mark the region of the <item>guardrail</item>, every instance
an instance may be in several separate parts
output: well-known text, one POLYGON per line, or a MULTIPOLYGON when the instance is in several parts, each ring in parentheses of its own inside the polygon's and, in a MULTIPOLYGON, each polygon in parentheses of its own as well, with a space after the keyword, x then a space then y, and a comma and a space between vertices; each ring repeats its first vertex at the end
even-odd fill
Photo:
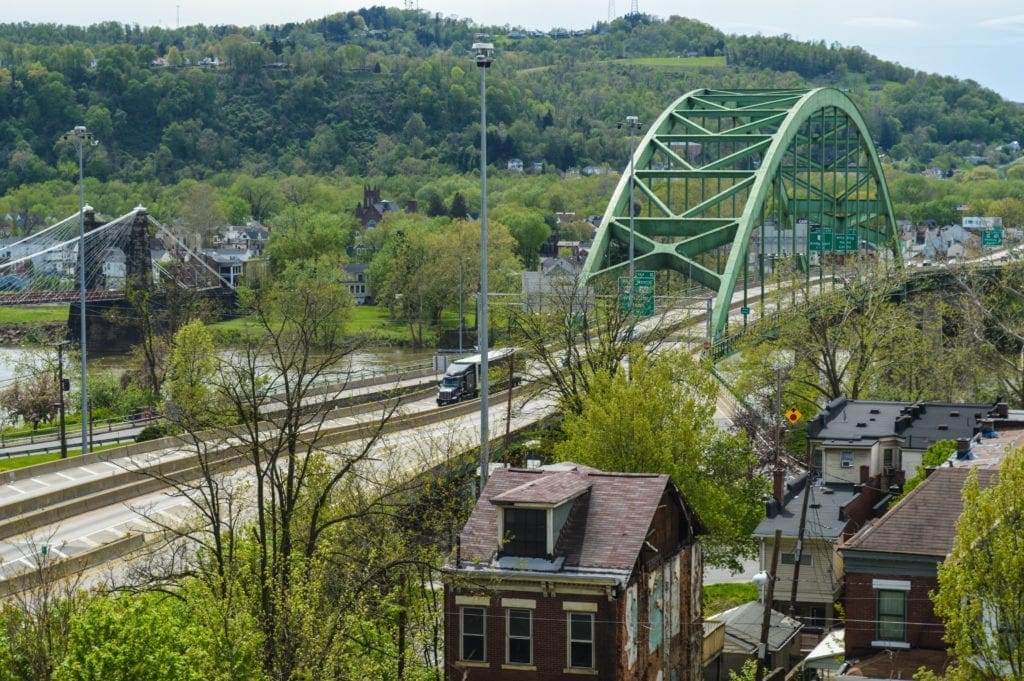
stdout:
MULTIPOLYGON (((57 505, 0 522, 0 538, 23 534, 61 519, 149 493, 168 486, 157 477, 144 477, 144 472, 127 470, 113 477, 123 480, 132 475, 136 480, 111 489, 109 477, 97 482, 101 488, 105 482, 107 487, 85 497, 78 496, 57 505)), ((153 537, 163 536, 163 532, 151 533, 131 533, 95 548, 42 567, 46 579, 69 575, 93 568, 131 553, 150 543, 153 537)), ((478 401, 472 400, 420 413, 395 417, 382 426, 382 432, 387 433, 421 427, 459 416, 473 414, 479 409, 478 401)), ((320 445, 335 445, 371 435, 378 427, 370 422, 332 428, 321 434, 320 445)), ((40 568, 29 569, 5 579, 0 579, 0 600, 31 588, 41 579, 40 568)), ((243 464, 250 451, 242 445, 231 445, 214 453, 213 467, 217 473, 235 469, 243 464)), ((171 474, 183 482, 196 479, 205 473, 201 468, 192 464, 192 457, 187 456, 154 467, 163 467, 159 474, 171 474)), ((184 442, 181 438, 171 437, 130 446, 134 453, 149 451, 143 446, 150 445, 155 450, 184 442)), ((85 455, 102 461, 109 457, 110 451, 100 454, 85 455)), ((533 425, 525 424, 509 432, 516 435, 533 425)), ((503 441, 504 435, 495 435, 491 444, 497 446, 503 441)), ((513 387, 513 395, 519 394, 526 386, 513 387)), ((6 504, 0 508, 6 511, 17 504, 6 504)), ((38 475, 41 465, 33 467, 33 475, 38 475)), ((82 485, 64 491, 81 491, 82 485)))

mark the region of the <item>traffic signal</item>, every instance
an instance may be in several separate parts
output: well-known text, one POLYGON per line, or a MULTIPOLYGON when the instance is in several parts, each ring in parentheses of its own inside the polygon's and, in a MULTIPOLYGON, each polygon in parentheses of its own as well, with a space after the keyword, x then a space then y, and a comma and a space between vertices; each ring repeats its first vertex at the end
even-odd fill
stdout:
POLYGON ((70 390, 70 379, 68 378, 63 378, 62 381, 62 392, 66 392, 70 390))

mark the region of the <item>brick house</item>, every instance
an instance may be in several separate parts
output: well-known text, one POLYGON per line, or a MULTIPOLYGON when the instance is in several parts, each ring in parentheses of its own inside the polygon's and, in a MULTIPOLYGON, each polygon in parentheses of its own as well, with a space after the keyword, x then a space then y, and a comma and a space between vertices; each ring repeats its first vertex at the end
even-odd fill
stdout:
MULTIPOLYGON (((924 650, 945 651, 947 647, 943 639, 944 625, 934 612, 929 593, 938 589, 937 568, 946 558, 952 547, 956 523, 962 511, 962 488, 969 472, 967 468, 942 467, 933 470, 928 477, 910 492, 884 516, 867 524, 839 550, 843 553, 846 586, 844 600, 846 615, 845 651, 847 660, 887 651, 924 650)), ((984 488, 994 484, 997 473, 996 469, 978 469, 979 485, 984 488)))
POLYGON ((456 554, 445 569, 445 677, 447 681, 598 678, 605 680, 698 680, 702 674, 702 554, 698 536, 705 530, 667 475, 608 473, 570 463, 526 469, 495 470, 460 535, 456 554))
POLYGON ((380 186, 364 185, 363 200, 361 205, 357 205, 355 209, 355 216, 360 222, 363 228, 374 227, 384 218, 386 214, 399 212, 399 208, 394 202, 381 198, 380 186))

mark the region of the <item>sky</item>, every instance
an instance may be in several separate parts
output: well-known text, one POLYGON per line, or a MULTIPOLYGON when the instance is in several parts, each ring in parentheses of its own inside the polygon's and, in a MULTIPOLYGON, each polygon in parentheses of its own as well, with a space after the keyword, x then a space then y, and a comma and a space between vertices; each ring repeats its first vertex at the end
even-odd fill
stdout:
POLYGON ((552 28, 585 29, 600 21, 630 13, 634 1, 639 12, 662 18, 679 15, 702 21, 730 34, 789 35, 797 40, 858 45, 874 55, 914 69, 973 80, 1011 100, 1024 103, 1024 78, 1018 70, 1024 51, 1024 4, 1019 0, 859 0, 855 2, 832 2, 817 0, 559 0, 501 0, 485 2, 466 0, 216 0, 93 0, 84 3, 65 0, 35 0, 27 5, 8 0, 0 8, 0 22, 38 22, 84 25, 110 20, 144 26, 174 27, 195 24, 234 24, 242 26, 298 22, 374 5, 408 7, 472 20, 477 24, 544 30, 552 28))

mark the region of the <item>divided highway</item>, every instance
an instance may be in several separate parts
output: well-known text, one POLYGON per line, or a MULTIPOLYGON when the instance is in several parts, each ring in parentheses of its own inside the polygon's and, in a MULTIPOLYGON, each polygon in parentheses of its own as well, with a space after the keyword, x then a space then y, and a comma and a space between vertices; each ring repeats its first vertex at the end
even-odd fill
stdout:
MULTIPOLYGON (((167 438, 0 474, 0 593, 18 590, 25 577, 40 561, 42 547, 46 545, 46 560, 61 559, 76 567, 95 567, 143 545, 146 533, 158 529, 139 513, 156 514, 169 523, 179 522, 190 509, 188 502, 168 491, 165 485, 144 472, 157 470, 187 477, 193 465, 190 453, 174 438, 167 438)), ((448 454, 453 446, 472 447, 479 427, 479 401, 471 401, 440 409, 435 406, 437 378, 432 372, 426 376, 349 388, 343 396, 362 404, 333 411, 324 427, 328 445, 340 447, 365 439, 368 426, 380 417, 385 401, 399 390, 405 393, 399 412, 391 419, 378 446, 383 455, 400 447, 410 451, 415 443, 420 451, 406 465, 423 470, 427 450, 448 454)), ((226 443, 218 452, 224 472, 244 466, 244 460, 226 443)), ((511 427, 519 429, 547 414, 545 406, 536 405, 529 414, 517 414, 511 427)), ((491 412, 492 424, 499 425, 505 418, 506 403, 498 399, 491 412)), ((491 430, 503 435, 503 426, 491 430)))

